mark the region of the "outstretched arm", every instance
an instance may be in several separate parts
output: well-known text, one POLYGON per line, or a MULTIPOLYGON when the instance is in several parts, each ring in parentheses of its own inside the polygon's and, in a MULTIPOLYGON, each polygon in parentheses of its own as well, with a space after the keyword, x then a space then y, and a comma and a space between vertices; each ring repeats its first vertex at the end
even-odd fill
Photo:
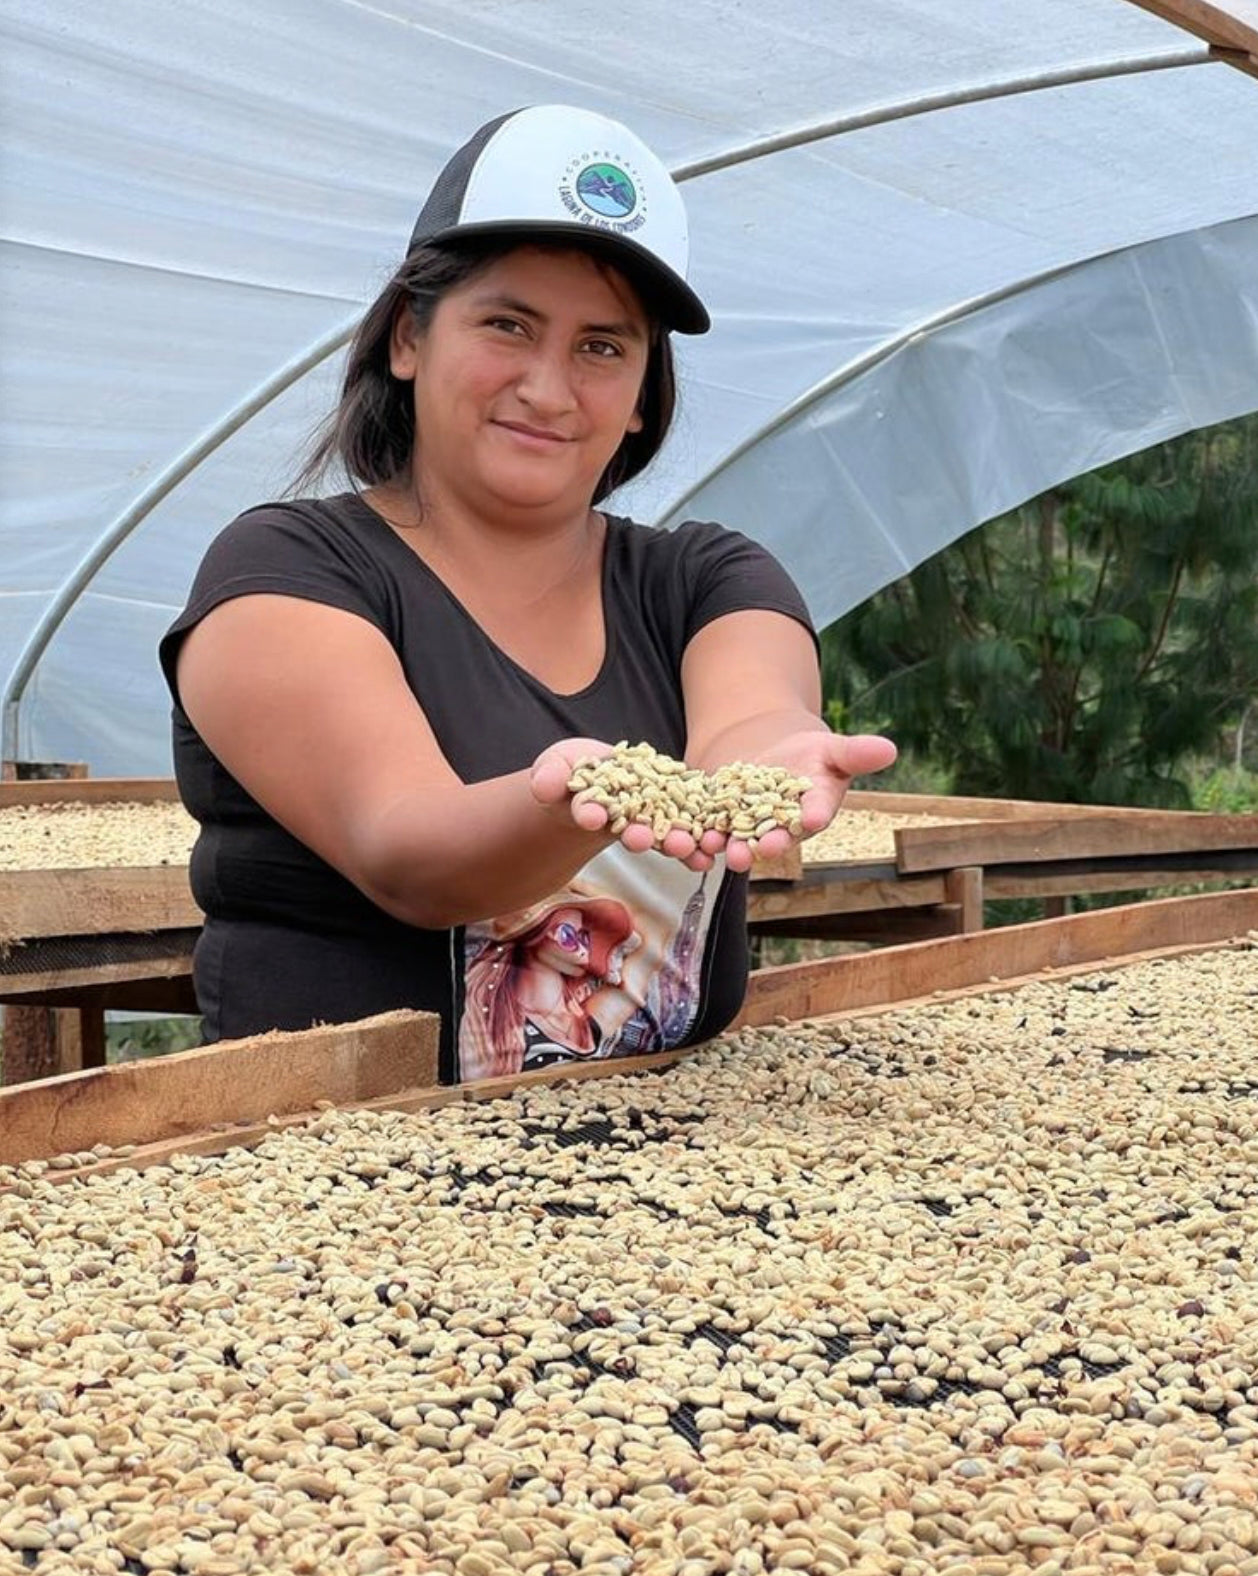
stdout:
MULTIPOLYGON (((613 838, 575 814, 565 784, 576 759, 608 750, 600 741, 574 738, 548 748, 531 768, 475 784, 462 783, 444 755, 390 645, 372 624, 346 611, 291 596, 252 594, 220 604, 189 632, 178 657, 180 703, 212 753, 279 823, 361 889, 376 904, 406 923, 437 928, 523 907, 556 890, 613 838)), ((669 850, 684 858, 695 850, 691 838, 669 850)), ((469 717, 468 727, 493 727, 493 719, 469 717)))

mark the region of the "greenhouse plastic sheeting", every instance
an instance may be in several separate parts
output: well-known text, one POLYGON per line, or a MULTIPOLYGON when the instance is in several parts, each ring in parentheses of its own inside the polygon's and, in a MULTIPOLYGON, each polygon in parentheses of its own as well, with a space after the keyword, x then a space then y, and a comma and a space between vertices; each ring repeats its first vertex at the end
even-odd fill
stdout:
POLYGON ((714 313, 712 334, 678 343, 683 401, 675 432, 653 468, 615 502, 643 519, 720 518, 763 540, 787 562, 823 625, 972 526, 1068 476, 1180 432, 1258 408, 1258 82, 1209 57, 1206 44, 1122 0, 780 0, 776 3, 550 0, 271 0, 267 2, 0 0, 6 151, 0 196, 3 481, 0 485, 0 667, 7 750, 23 759, 84 759, 95 774, 168 772, 168 706, 154 654, 208 541, 237 511, 284 489, 311 428, 334 400, 346 335, 399 257, 425 189, 453 148, 490 115, 527 102, 561 101, 596 107, 632 123, 682 178, 692 221, 693 280, 714 313))

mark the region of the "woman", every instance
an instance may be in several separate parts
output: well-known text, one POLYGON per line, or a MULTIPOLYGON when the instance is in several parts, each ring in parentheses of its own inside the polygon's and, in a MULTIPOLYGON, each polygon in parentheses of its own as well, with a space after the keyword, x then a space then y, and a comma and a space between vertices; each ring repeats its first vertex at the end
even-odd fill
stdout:
MULTIPOLYGON (((889 741, 835 736, 821 720, 816 643, 801 596, 774 559, 746 537, 696 522, 668 534, 600 513, 595 505, 648 464, 666 437, 675 401, 669 331, 704 332, 709 317, 688 283, 685 210, 668 172, 628 129, 588 111, 542 105, 487 124, 448 163, 419 216, 404 263, 366 315, 349 353, 341 402, 302 482, 339 463, 354 489, 251 509, 213 542, 160 654, 174 697, 175 768, 186 805, 202 825, 190 874, 207 920, 194 963, 207 1040, 415 1006, 442 1014, 443 1077, 524 1065, 518 1038, 487 1053, 477 966, 505 916, 573 893, 622 904, 639 939, 620 982, 601 989, 597 1055, 698 1042, 720 1030, 738 1010, 746 980, 745 842, 672 830, 658 851, 640 826, 613 839, 598 805, 574 804, 566 786, 574 763, 626 737, 708 769, 732 760, 775 762, 812 780, 802 805, 805 836, 832 820, 851 776, 890 763, 889 741)), ((789 841, 783 830, 762 840, 770 855, 789 841)))

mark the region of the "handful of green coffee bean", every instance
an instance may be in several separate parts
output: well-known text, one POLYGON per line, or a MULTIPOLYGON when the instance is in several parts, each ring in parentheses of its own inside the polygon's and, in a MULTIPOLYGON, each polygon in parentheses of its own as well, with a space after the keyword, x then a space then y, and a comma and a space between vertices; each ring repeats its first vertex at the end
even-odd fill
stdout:
POLYGON ((594 803, 607 810, 610 831, 617 836, 634 822, 650 827, 658 845, 674 827, 689 833, 697 842, 705 832, 714 831, 746 842, 753 850, 761 837, 782 826, 796 837, 802 832, 800 797, 812 784, 780 767, 734 762, 708 773, 660 753, 647 743, 630 744, 622 739, 607 758, 579 760, 567 784, 575 803, 594 803))

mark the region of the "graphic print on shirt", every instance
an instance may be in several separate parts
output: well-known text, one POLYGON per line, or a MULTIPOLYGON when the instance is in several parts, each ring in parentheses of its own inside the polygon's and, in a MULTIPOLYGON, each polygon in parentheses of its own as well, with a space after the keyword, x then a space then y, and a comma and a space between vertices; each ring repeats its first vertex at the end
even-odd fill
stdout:
POLYGON ((561 891, 529 908, 466 927, 463 948, 464 989, 457 1044, 459 1081, 510 1074, 565 1061, 629 1055, 670 1048, 683 1042, 699 1013, 705 946, 723 876, 723 860, 701 875, 658 853, 631 854, 617 845, 596 857, 561 891))

